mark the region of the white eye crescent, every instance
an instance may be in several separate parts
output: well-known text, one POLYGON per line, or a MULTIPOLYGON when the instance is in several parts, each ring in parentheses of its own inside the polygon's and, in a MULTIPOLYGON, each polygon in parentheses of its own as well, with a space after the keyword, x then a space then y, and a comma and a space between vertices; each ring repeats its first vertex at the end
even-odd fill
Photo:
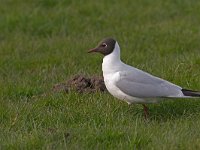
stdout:
POLYGON ((105 43, 102 44, 103 47, 107 47, 107 44, 105 43))

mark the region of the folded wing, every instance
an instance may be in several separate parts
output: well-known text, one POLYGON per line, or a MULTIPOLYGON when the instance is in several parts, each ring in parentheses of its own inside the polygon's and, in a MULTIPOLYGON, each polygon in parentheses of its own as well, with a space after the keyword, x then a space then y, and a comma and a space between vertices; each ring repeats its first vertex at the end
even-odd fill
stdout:
POLYGON ((119 73, 119 77, 120 76, 116 82, 116 86, 122 91, 126 94, 134 97, 145 98, 164 97, 184 97, 184 96, 181 90, 182 90, 182 88, 174 84, 162 79, 158 78, 147 73, 142 71, 135 68, 128 69, 131 71, 123 71, 119 73))

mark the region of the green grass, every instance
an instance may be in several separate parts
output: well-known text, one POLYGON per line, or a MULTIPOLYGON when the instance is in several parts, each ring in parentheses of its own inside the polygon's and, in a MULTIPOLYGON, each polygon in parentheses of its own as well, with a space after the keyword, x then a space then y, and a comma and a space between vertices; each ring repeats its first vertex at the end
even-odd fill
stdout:
POLYGON ((150 114, 148 122, 144 120, 142 106, 138 105, 129 106, 125 103, 117 100, 107 93, 85 94, 81 95, 73 92, 68 94, 56 93, 41 97, 39 95, 50 90, 54 84, 64 81, 75 74, 82 73, 88 75, 101 74, 101 67, 102 57, 98 55, 90 55, 85 52, 89 49, 93 48, 102 38, 110 36, 117 39, 121 47, 122 59, 127 63, 184 87, 192 89, 200 89, 200 2, 196 0, 179 0, 121 1, 108 0, 101 1, 43 0, 0 0, 0 118, 0 149, 167 149, 200 149, 200 99, 181 99, 173 101, 165 101, 159 104, 149 104, 150 114))

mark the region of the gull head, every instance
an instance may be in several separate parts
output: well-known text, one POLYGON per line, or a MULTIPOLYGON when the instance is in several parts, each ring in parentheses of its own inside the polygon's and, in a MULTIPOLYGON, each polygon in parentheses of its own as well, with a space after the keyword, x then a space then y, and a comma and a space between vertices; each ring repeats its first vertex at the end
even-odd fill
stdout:
POLYGON ((116 40, 115 40, 112 38, 106 38, 104 39, 97 45, 98 46, 88 51, 88 53, 92 53, 95 52, 103 54, 104 56, 108 55, 113 52, 113 51, 115 48, 116 40))

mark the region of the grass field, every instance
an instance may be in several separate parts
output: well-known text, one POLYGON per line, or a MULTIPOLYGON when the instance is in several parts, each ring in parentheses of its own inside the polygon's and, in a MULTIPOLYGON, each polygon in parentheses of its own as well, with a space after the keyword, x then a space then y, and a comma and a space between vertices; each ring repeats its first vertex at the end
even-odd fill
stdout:
POLYGON ((176 149, 200 149, 200 99, 178 99, 174 101, 165 101, 159 104, 153 104, 149 105, 150 112, 149 121, 145 121, 143 115, 143 109, 141 105, 135 105, 129 106, 125 103, 117 100, 107 93, 85 94, 79 94, 72 92, 68 94, 56 93, 41 97, 42 93, 48 92, 54 84, 65 81, 73 75, 82 73, 86 75, 101 74, 102 55, 90 55, 85 52, 94 47, 104 37, 113 37, 118 40, 121 47, 122 60, 129 64, 189 89, 200 89, 200 1, 194 0, 144 0, 138 1, 134 0, 124 1, 105 0, 101 1, 61 0, 0 0, 0 125, 0 149, 163 149, 167 150, 176 149))

